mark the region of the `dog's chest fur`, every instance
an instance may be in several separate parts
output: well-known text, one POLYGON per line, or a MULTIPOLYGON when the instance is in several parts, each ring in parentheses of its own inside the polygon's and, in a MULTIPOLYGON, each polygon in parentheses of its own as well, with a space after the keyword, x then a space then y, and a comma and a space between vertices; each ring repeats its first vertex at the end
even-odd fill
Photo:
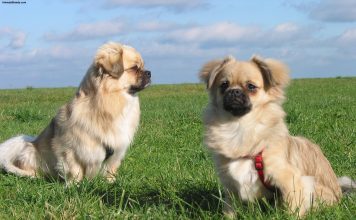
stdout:
MULTIPOLYGON (((210 149, 215 153, 219 153, 223 155, 227 155, 228 158, 240 158, 246 156, 252 156, 257 154, 264 148, 267 143, 264 142, 266 136, 269 136, 269 131, 264 123, 256 122, 252 122, 249 119, 245 120, 235 121, 223 123, 213 123, 206 125, 207 129, 205 135, 205 143, 209 149, 210 149)), ((245 117, 251 117, 250 115, 245 117)))
POLYGON ((223 184, 227 189, 240 197, 244 201, 252 201, 264 197, 270 197, 272 194, 265 188, 260 180, 255 167, 254 161, 252 159, 242 158, 245 156, 253 156, 259 152, 265 145, 263 137, 266 135, 264 131, 266 126, 262 123, 254 123, 243 121, 235 121, 235 122, 212 124, 208 125, 207 128, 205 138, 205 143, 213 153, 218 173, 223 184), (222 155, 229 155, 230 158, 238 158, 236 159, 230 159, 222 155))
POLYGON ((128 104, 123 109, 122 113, 117 117, 113 123, 111 131, 104 134, 103 141, 107 146, 109 146, 115 150, 115 148, 121 148, 124 146, 128 146, 131 142, 133 138, 139 122, 139 117, 140 113, 138 97, 134 96, 135 97, 130 97, 128 104))
POLYGON ((257 172, 254 166, 254 163, 252 159, 242 159, 232 160, 227 162, 219 161, 219 159, 217 159, 218 164, 220 162, 220 167, 219 174, 222 181, 225 186, 232 192, 236 193, 240 197, 242 201, 252 201, 260 198, 263 196, 269 195, 259 179, 257 172))
POLYGON ((116 160, 121 160, 133 139, 136 130, 139 122, 140 109, 138 97, 136 96, 127 95, 126 99, 127 101, 125 105, 117 116, 112 118, 112 121, 102 121, 96 120, 92 113, 81 109, 89 108, 80 106, 78 113, 74 110, 74 114, 78 115, 76 123, 78 125, 73 127, 73 133, 77 139, 77 144, 71 146, 80 161, 85 164, 90 164, 99 166, 106 159, 106 154, 109 148, 113 155, 109 157, 115 157, 116 160))

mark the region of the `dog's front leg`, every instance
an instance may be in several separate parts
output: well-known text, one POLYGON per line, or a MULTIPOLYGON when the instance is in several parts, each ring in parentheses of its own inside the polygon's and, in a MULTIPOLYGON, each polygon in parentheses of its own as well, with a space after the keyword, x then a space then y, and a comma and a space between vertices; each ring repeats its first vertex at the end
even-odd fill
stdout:
POLYGON ((115 182, 116 180, 116 173, 118 166, 119 168, 120 163, 116 164, 113 164, 109 165, 105 171, 105 176, 108 182, 111 183, 115 182))
POLYGON ((59 176, 64 179, 67 185, 71 185, 72 183, 76 183, 81 181, 83 178, 84 174, 83 169, 81 165, 77 163, 74 154, 74 152, 70 151, 66 153, 62 153, 59 157, 58 155, 57 171, 59 176))
POLYGON ((308 196, 302 180, 302 176, 300 175, 300 171, 288 165, 284 165, 284 167, 274 168, 274 172, 266 172, 270 178, 273 185, 274 185, 281 191, 283 199, 288 205, 290 212, 298 211, 299 216, 303 216, 310 207, 311 201, 311 195, 308 196))
POLYGON ((122 156, 120 152, 118 151, 116 151, 111 157, 107 158, 104 162, 104 173, 103 173, 107 180, 107 181, 111 183, 115 182, 116 178, 116 173, 118 168, 121 164, 122 156))
POLYGON ((234 197, 231 191, 225 189, 224 192, 224 199, 223 212, 225 217, 229 219, 234 219, 236 217, 236 213, 233 207, 233 203, 234 197))
POLYGON ((304 215, 306 211, 310 208, 311 202, 311 195, 312 191, 308 190, 303 181, 303 179, 298 169, 288 164, 278 165, 277 164, 274 166, 270 164, 265 168, 266 177, 270 179, 272 184, 278 188, 281 191, 284 202, 288 204, 289 211, 293 213, 297 211, 300 216, 304 215))

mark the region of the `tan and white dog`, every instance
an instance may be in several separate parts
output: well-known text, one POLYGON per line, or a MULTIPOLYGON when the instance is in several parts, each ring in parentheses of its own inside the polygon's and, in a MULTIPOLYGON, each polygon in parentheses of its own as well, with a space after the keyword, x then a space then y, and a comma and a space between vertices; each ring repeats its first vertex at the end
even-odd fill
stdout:
POLYGON ((355 183, 348 177, 338 179, 329 163, 318 146, 305 138, 291 136, 284 120, 285 114, 282 105, 284 98, 284 89, 289 82, 288 69, 284 64, 276 60, 269 59, 265 60, 255 57, 248 61, 239 61, 232 57, 228 57, 222 60, 214 60, 204 65, 200 73, 200 77, 207 85, 210 97, 210 101, 204 115, 205 132, 204 139, 205 145, 212 151, 218 174, 226 192, 224 212, 228 215, 235 215, 231 203, 232 196, 237 196, 243 201, 254 201, 263 197, 273 198, 273 194, 268 188, 272 186, 278 189, 283 199, 288 205, 291 212, 297 211, 301 216, 311 207, 312 203, 323 202, 327 204, 333 204, 339 201, 342 196, 341 186, 345 189, 353 188, 355 183))
POLYGON ((116 172, 133 138, 139 123, 140 112, 139 101, 136 93, 149 85, 151 75, 150 71, 144 69, 144 62, 140 54, 132 47, 111 42, 99 48, 92 63, 82 81, 73 99, 59 109, 57 114, 38 137, 20 136, 12 138, 0 145, 0 166, 7 172, 22 176, 34 177, 41 175, 63 178, 67 183, 80 181, 84 178, 92 178, 99 174, 104 174, 109 181, 114 181, 116 172))

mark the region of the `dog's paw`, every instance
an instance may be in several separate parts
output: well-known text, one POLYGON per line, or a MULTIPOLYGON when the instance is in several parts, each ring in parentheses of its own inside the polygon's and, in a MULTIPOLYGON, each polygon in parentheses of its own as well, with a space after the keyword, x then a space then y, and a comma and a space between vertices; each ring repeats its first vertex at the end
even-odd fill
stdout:
POLYGON ((65 188, 69 188, 76 187, 78 188, 80 184, 80 181, 73 179, 69 179, 71 180, 65 180, 65 188))
POLYGON ((113 183, 117 180, 116 179, 115 175, 110 174, 109 173, 106 177, 107 182, 112 183, 113 183))
POLYGON ((236 214, 233 212, 225 212, 224 210, 223 215, 224 213, 224 219, 229 219, 227 220, 234 219, 236 218, 236 214))
POLYGON ((225 203, 223 209, 224 219, 234 219, 236 218, 236 214, 232 207, 230 206, 232 205, 226 204, 225 203))

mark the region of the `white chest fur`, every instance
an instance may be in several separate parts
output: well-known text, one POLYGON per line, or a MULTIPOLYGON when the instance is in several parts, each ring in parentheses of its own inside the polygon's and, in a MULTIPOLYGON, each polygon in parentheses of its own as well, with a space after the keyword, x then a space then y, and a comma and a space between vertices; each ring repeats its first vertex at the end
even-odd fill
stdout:
POLYGON ((139 101, 138 97, 127 94, 126 100, 126 104, 120 113, 114 117, 112 123, 104 121, 100 121, 100 124, 97 120, 93 120, 93 113, 91 112, 89 107, 84 105, 76 108, 73 113, 77 117, 72 117, 77 119, 75 122, 79 131, 78 132, 81 142, 72 147, 78 151, 77 155, 89 163, 101 163, 105 157, 105 151, 103 146, 108 146, 120 155, 124 155, 127 149, 132 141, 139 122, 140 114, 139 101), (89 157, 84 155, 90 155, 89 157))
POLYGON ((104 143, 114 148, 127 148, 133 139, 136 130, 139 122, 139 117, 140 113, 138 97, 134 96, 133 97, 129 97, 130 99, 127 106, 123 110, 121 115, 114 120, 112 132, 105 133, 104 143))
MULTIPOLYGON (((261 198, 264 191, 264 187, 260 180, 254 165, 254 161, 251 159, 237 159, 228 161, 222 160, 221 162, 218 155, 216 161, 217 169, 223 171, 219 173, 222 183, 232 192, 238 195, 242 201, 252 201, 256 199, 261 198)), ((214 126, 210 127, 208 138, 206 142, 207 146, 215 152, 224 154, 225 153, 229 156, 232 151, 238 152, 246 150, 246 142, 250 142, 253 137, 246 135, 246 130, 249 131, 249 125, 242 126, 238 121, 234 123, 219 124, 219 126, 214 126)))
POLYGON ((234 183, 234 187, 233 191, 237 191, 240 198, 244 201, 252 201, 261 197, 262 193, 264 187, 259 179, 259 177, 255 168, 253 160, 249 159, 240 159, 232 161, 228 164, 227 173, 226 173, 229 177, 234 183))
POLYGON ((110 160, 116 163, 123 158, 129 146, 132 141, 139 122, 140 114, 139 101, 137 96, 130 96, 127 97, 127 104, 123 109, 121 113, 114 118, 110 126, 106 131, 99 126, 92 120, 85 120, 90 122, 84 125, 86 133, 84 132, 80 133, 82 138, 80 144, 73 146, 77 158, 79 158, 81 162, 87 166, 85 176, 95 176, 99 171, 106 156, 106 152, 105 148, 108 147, 113 151, 113 155, 110 155, 110 160), (84 134, 86 135, 84 139, 84 134))

